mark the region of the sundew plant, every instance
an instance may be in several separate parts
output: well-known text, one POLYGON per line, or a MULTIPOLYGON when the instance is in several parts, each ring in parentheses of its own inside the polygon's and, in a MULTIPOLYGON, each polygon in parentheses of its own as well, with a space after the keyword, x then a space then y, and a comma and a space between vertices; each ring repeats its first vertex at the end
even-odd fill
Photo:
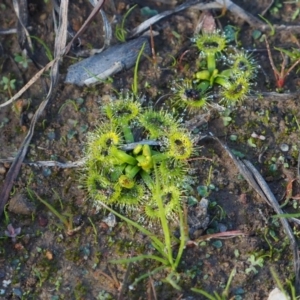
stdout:
POLYGON ((142 108, 139 102, 135 100, 133 96, 129 95, 120 99, 114 100, 102 107, 102 122, 96 130, 89 134, 86 150, 86 164, 84 170, 83 180, 90 199, 97 209, 101 207, 101 202, 109 206, 117 207, 133 217, 137 221, 152 223, 159 219, 159 209, 156 199, 153 195, 158 181, 165 214, 168 219, 175 218, 181 208, 184 187, 190 179, 188 172, 189 167, 187 161, 193 153, 194 148, 191 136, 176 119, 172 114, 163 110, 156 111, 151 108, 142 108))
POLYGON ((179 107, 193 111, 201 109, 205 107, 211 94, 218 94, 220 100, 220 104, 226 106, 235 106, 249 95, 253 81, 257 73, 258 65, 251 55, 244 51, 228 45, 224 34, 219 31, 201 34, 195 37, 195 43, 199 53, 199 70, 194 74, 194 78, 190 79, 183 79, 174 86, 175 95, 172 101, 179 107))

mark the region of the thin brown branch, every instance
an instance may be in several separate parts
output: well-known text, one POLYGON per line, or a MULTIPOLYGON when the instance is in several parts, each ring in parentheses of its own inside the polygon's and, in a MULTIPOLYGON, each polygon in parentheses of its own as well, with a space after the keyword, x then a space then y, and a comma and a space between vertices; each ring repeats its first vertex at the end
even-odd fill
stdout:
POLYGON ((290 75, 288 74, 300 63, 300 59, 299 59, 295 62, 294 63, 286 72, 286 75, 290 75))
POLYGON ((84 23, 68 44, 66 48, 65 53, 66 54, 69 52, 71 47, 73 43, 87 28, 87 27, 93 19, 97 14, 99 10, 100 10, 104 3, 104 0, 99 0, 95 6, 91 13, 85 21, 84 23))
POLYGON ((280 77, 280 73, 276 67, 274 63, 270 48, 269 44, 266 37, 265 36, 265 41, 267 49, 269 60, 273 71, 275 76, 276 80, 280 77))
POLYGON ((224 239, 233 238, 239 236, 244 236, 248 235, 248 234, 239 230, 232 230, 234 231, 229 231, 217 233, 205 235, 200 237, 197 239, 193 241, 187 241, 187 244, 190 245, 198 245, 199 242, 214 239, 224 239))

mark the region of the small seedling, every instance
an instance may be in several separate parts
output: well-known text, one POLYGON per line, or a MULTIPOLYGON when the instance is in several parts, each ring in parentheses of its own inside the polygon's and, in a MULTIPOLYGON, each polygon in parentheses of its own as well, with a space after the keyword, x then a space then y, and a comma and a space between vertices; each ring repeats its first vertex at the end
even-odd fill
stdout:
POLYGON ((279 14, 282 10, 282 5, 283 7, 281 0, 276 0, 272 2, 274 3, 273 4, 270 11, 272 15, 274 15, 279 14))
POLYGON ((95 246, 97 243, 97 236, 98 236, 96 227, 91 218, 89 216, 88 219, 92 226, 94 233, 94 240, 95 246))
POLYGON ((59 115, 62 111, 63 111, 66 106, 69 105, 73 106, 73 107, 77 113, 79 109, 79 108, 75 100, 69 99, 65 101, 64 104, 63 103, 58 112, 59 115))
POLYGON ((7 226, 7 230, 5 230, 5 234, 6 236, 11 238, 14 244, 16 241, 16 237, 21 233, 21 229, 20 227, 18 228, 14 228, 11 223, 7 226))
POLYGON ((261 257, 260 257, 256 259, 255 255, 251 255, 248 259, 249 260, 246 260, 250 262, 250 266, 245 270, 246 274, 250 274, 248 273, 253 272, 255 274, 259 273, 258 272, 256 268, 259 267, 263 267, 264 263, 264 259, 261 257))
POLYGON ((135 97, 138 97, 138 68, 140 59, 145 47, 145 43, 144 43, 141 48, 137 57, 136 64, 135 62, 134 74, 132 87, 132 91, 135 97))
POLYGON ((4 90, 7 90, 10 97, 11 99, 12 95, 12 90, 15 90, 16 88, 16 84, 15 86, 16 80, 17 79, 10 79, 10 77, 3 76, 1 81, 0 82, 0 83, 3 87, 4 90))
POLYGON ((14 60, 21 65, 25 69, 29 68, 28 67, 29 62, 31 62, 31 61, 27 56, 26 50, 23 50, 21 54, 15 54, 14 60))
POLYGON ((31 38, 36 40, 36 41, 42 45, 45 50, 46 55, 49 61, 52 61, 53 60, 53 56, 51 51, 49 47, 48 47, 44 41, 39 38, 35 36, 30 36, 31 38))
POLYGON ((7 226, 10 222, 10 220, 9 215, 7 210, 9 205, 9 203, 7 203, 4 207, 4 211, 3 209, 5 223, 7 226))
POLYGON ((265 41, 267 49, 269 59, 271 66, 273 70, 276 81, 276 85, 278 89, 282 89, 284 87, 286 79, 290 72, 294 70, 296 66, 300 63, 300 57, 295 61, 294 61, 292 65, 287 69, 288 60, 288 56, 292 57, 292 52, 287 52, 282 49, 278 48, 282 57, 282 62, 280 71, 276 68, 271 52, 269 44, 266 37, 265 37, 265 41))
POLYGON ((127 32, 125 28, 125 22, 127 18, 129 15, 137 5, 135 5, 129 9, 125 14, 123 17, 121 24, 117 24, 116 27, 115 35, 117 39, 121 42, 125 42, 126 40, 127 32))

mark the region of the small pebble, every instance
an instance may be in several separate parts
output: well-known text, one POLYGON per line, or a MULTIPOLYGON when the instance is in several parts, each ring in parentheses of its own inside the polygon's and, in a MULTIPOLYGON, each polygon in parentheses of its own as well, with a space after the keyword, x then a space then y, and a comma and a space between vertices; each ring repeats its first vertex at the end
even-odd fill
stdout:
POLYGON ((6 169, 9 169, 11 164, 12 163, 5 163, 3 164, 6 169))
POLYGON ((24 248, 23 244, 19 243, 16 243, 14 246, 15 249, 19 251, 23 250, 24 248))
POLYGON ((276 288, 272 290, 269 295, 268 300, 287 300, 287 298, 283 292, 282 292, 277 288, 276 288))
POLYGON ((52 260, 53 258, 53 253, 51 251, 47 250, 45 255, 48 260, 52 260))
POLYGON ((9 211, 14 213, 17 214, 26 215, 30 215, 36 211, 36 206, 26 198, 26 196, 22 194, 17 194, 12 198, 10 199, 8 209, 9 211))
POLYGON ((43 176, 45 177, 49 177, 52 173, 50 169, 51 168, 44 168, 42 172, 43 176))
POLYGON ((286 144, 284 143, 280 145, 280 147, 281 151, 285 152, 289 151, 289 146, 286 144))
POLYGON ((51 141, 55 139, 56 137, 56 135, 54 131, 50 131, 47 135, 48 139, 51 141))
POLYGON ((76 215, 78 216, 74 216, 73 219, 73 223, 75 226, 79 226, 83 224, 83 220, 82 215, 76 215))
POLYGON ((44 22, 46 20, 47 16, 47 15, 48 14, 44 13, 39 16, 40 22, 44 22))
POLYGON ((220 223, 218 224, 219 228, 219 231, 222 232, 226 232, 227 230, 227 226, 223 225, 225 224, 220 223))
POLYGON ((116 218, 114 214, 110 213, 109 213, 107 217, 102 220, 104 222, 111 228, 112 228, 116 225, 117 221, 116 223, 116 218))
POLYGON ((1 164, 0 167, 0 175, 4 175, 6 172, 6 167, 5 169, 4 165, 1 164))
POLYGON ((20 288, 13 288, 13 294, 21 299, 22 297, 22 292, 20 288))
POLYGON ((2 283, 3 287, 6 288, 11 284, 11 280, 3 280, 2 283))
POLYGON ((38 215, 38 220, 39 226, 44 227, 46 227, 48 224, 48 219, 45 215, 41 214, 38 215))

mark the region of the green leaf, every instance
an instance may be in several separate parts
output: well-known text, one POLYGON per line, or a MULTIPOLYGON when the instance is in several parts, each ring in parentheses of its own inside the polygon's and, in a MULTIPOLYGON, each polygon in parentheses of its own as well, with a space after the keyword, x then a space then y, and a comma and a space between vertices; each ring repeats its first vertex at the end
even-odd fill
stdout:
POLYGON ((198 194, 203 197, 207 197, 209 194, 208 187, 206 186, 198 186, 197 189, 198 194))
POLYGON ((252 137, 248 139, 247 142, 250 147, 255 148, 257 147, 255 143, 254 144, 254 140, 252 137))
POLYGON ((215 240, 212 244, 215 248, 219 249, 222 248, 223 244, 222 245, 222 241, 218 240, 216 242, 215 240))
POLYGON ((254 40, 258 40, 261 36, 262 34, 262 32, 258 30, 254 30, 252 33, 252 36, 254 40))
POLYGON ((238 139, 237 135, 230 135, 230 137, 229 137, 231 141, 237 141, 237 137, 238 139))

